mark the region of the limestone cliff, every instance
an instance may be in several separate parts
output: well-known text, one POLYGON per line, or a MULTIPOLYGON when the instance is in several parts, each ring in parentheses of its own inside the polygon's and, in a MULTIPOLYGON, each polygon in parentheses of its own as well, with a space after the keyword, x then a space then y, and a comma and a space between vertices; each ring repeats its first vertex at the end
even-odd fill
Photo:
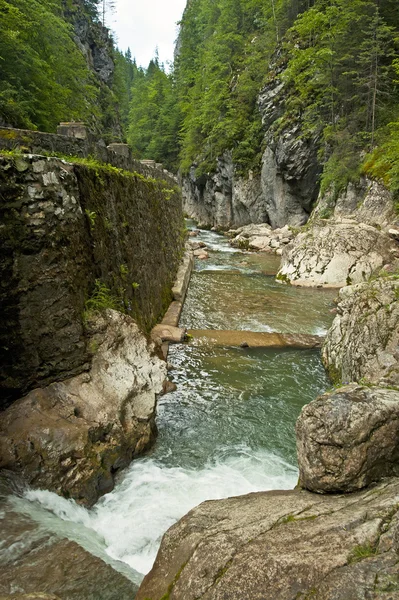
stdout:
POLYGON ((114 44, 110 30, 102 25, 96 14, 94 9, 90 9, 83 0, 62 0, 64 18, 71 24, 74 32, 74 41, 84 56, 86 63, 93 75, 93 81, 99 89, 98 103, 99 107, 99 115, 93 115, 90 124, 92 130, 100 134, 105 133, 115 139, 122 138, 123 134, 117 99, 113 95, 113 87, 115 67, 114 56, 114 44))
POLYGON ((367 282, 345 287, 340 290, 336 316, 324 343, 322 354, 324 363, 334 381, 339 382, 364 381, 368 383, 399 386, 399 281, 397 276, 384 272, 382 277, 367 282))
POLYGON ((317 156, 319 145, 319 137, 317 132, 305 135, 300 121, 288 122, 281 128, 280 120, 284 112, 286 91, 280 76, 283 68, 272 63, 269 68, 271 74, 267 85, 259 92, 258 105, 262 118, 264 137, 264 148, 259 173, 238 174, 230 151, 217 159, 215 172, 196 176, 196 165, 192 166, 189 175, 183 178, 183 202, 185 212, 205 226, 227 229, 241 226, 252 223, 270 223, 273 228, 280 228, 286 225, 297 226, 305 224, 318 197, 321 168, 317 156))

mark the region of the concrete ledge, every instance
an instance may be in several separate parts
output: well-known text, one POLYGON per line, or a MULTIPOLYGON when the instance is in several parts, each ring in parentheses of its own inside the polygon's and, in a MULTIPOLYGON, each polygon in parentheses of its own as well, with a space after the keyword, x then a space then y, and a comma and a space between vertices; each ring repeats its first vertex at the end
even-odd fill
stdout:
POLYGON ((160 341, 163 355, 166 361, 170 342, 177 343, 183 341, 187 330, 178 328, 179 321, 194 265, 194 259, 192 251, 186 247, 186 251, 177 273, 175 283, 172 289, 173 296, 173 300, 165 314, 160 324, 156 325, 151 332, 151 338, 159 343, 160 341), (179 332, 183 332, 179 340, 179 332))
POLYGON ((180 317, 183 307, 183 302, 177 301, 173 301, 170 305, 162 320, 162 325, 177 327, 179 322, 180 317))
POLYGON ((174 300, 183 303, 186 295, 194 264, 194 259, 193 254, 191 250, 186 249, 186 252, 183 258, 183 260, 178 270, 175 283, 172 289, 173 297, 174 300))
POLYGON ((323 342, 324 338, 320 336, 309 335, 305 334, 293 334, 243 331, 239 330, 189 330, 188 332, 196 341, 211 344, 223 346, 257 347, 262 348, 272 347, 313 348, 320 348, 323 342))
POLYGON ((163 342, 180 343, 184 341, 186 336, 186 329, 172 326, 168 326, 162 323, 157 325, 152 329, 151 336, 153 340, 159 339, 163 342))

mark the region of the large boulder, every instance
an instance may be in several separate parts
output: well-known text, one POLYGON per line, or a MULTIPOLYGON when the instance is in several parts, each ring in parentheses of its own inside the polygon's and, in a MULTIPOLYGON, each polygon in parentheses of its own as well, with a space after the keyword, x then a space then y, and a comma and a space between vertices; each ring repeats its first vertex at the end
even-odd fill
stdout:
POLYGON ((238 248, 252 250, 270 252, 281 253, 284 246, 290 243, 294 236, 294 232, 287 226, 273 230, 270 225, 263 223, 258 225, 253 224, 241 227, 235 230, 231 230, 227 233, 231 238, 231 245, 238 248))
POLYGON ((318 493, 337 492, 351 492, 362 488, 386 476, 399 475, 399 391, 375 387, 370 388, 353 384, 323 395, 303 408, 296 425, 298 462, 300 474, 300 484, 307 489, 318 493))
POLYGON ((298 234, 292 243, 287 246, 284 251, 281 268, 277 276, 277 280, 299 286, 310 286, 339 288, 348 285, 365 281, 375 272, 380 269, 398 255, 399 248, 396 242, 387 234, 374 227, 348 219, 344 219, 340 221, 316 221, 313 226, 298 234))
POLYGON ((144 580, 135 600, 192 600, 200 598, 205 600, 356 600, 368 598, 374 600, 398 599, 399 588, 397 554, 399 547, 399 481, 395 478, 369 490, 345 496, 314 494, 303 490, 264 492, 223 500, 205 502, 190 512, 165 534, 154 567, 144 580))
POLYGON ((366 380, 373 383, 380 382, 384 385, 399 385, 399 281, 395 275, 378 278, 369 282, 345 287, 340 290, 337 314, 328 333, 322 351, 322 359, 333 380, 347 382, 366 380))
POLYGON ((48 489, 91 506, 101 495, 112 489, 115 473, 129 464, 132 458, 148 447, 154 438, 156 395, 161 392, 166 375, 166 364, 154 354, 154 344, 149 344, 133 320, 128 316, 108 309, 103 315, 95 314, 88 324, 92 335, 89 346, 94 355, 90 370, 73 378, 34 390, 16 402, 0 415, 0 467, 21 473, 28 482, 35 487, 48 489))

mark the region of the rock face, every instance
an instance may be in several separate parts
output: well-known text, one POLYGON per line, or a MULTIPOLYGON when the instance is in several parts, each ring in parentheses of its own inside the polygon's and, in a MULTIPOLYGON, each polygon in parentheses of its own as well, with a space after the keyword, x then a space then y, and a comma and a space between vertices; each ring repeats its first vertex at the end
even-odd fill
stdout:
POLYGON ((397 215, 394 208, 394 201, 392 195, 384 185, 377 181, 373 181, 363 176, 357 184, 349 183, 346 189, 335 198, 333 189, 326 193, 323 197, 319 197, 313 216, 328 218, 326 217, 342 218, 349 217, 357 221, 374 226, 379 226, 386 229, 395 224, 397 220, 397 215))
POLYGON ((379 278, 373 281, 342 288, 339 294, 339 302, 336 316, 326 338, 322 351, 323 362, 334 380, 347 382, 364 380, 385 385, 399 385, 399 279, 387 276, 379 278))
POLYGON ((369 388, 352 384, 330 393, 325 394, 304 407, 298 419, 296 427, 298 460, 301 486, 311 491, 322 493, 331 492, 351 492, 365 487, 371 483, 387 476, 399 476, 399 391, 375 387, 369 388))
POLYGON ((263 196, 269 221, 273 228, 280 228, 288 224, 296 227, 304 225, 307 221, 318 194, 318 179, 320 172, 320 167, 317 160, 317 142, 302 139, 299 125, 285 131, 275 141, 274 136, 267 136, 269 142, 262 159, 261 183, 263 196))
POLYGON ((91 335, 89 346, 94 355, 89 372, 43 388, 35 389, 8 408, 0 417, 0 467, 21 473, 32 486, 51 490, 91 506, 102 494, 112 490, 115 472, 129 464, 132 458, 145 450, 153 439, 155 428, 154 414, 157 394, 161 392, 166 375, 166 364, 153 354, 153 350, 131 318, 109 309, 103 316, 95 315, 88 324, 91 335))
POLYGON ((157 183, 140 175, 123 175, 108 167, 92 168, 42 156, 23 155, 0 157, 0 217, 1 227, 0 250, 0 305, 2 317, 0 325, 0 410, 33 388, 70 377, 87 370, 90 356, 82 316, 87 301, 95 289, 95 279, 108 287, 113 305, 129 311, 144 328, 149 330, 167 308, 172 297, 172 287, 184 247, 181 198, 177 191, 165 200, 162 182, 157 183))
POLYGON ((238 178, 234 175, 234 165, 232 161, 231 153, 227 152, 218 159, 215 173, 198 176, 195 175, 195 167, 191 168, 189 175, 182 180, 183 197, 183 208, 185 213, 199 222, 201 226, 214 227, 225 230, 233 226, 237 227, 251 223, 261 223, 268 220, 267 213, 264 205, 261 184, 259 176, 248 179, 238 178))
POLYGON ((315 600, 358 600, 363 597, 378 600, 397 599, 399 590, 397 561, 399 526, 398 504, 399 496, 399 480, 389 480, 370 490, 345 496, 325 496, 303 491, 268 492, 203 503, 189 513, 165 534, 154 566, 139 589, 137 600, 160 600, 167 597, 171 600, 288 600, 304 598, 315 600))
POLYGON ((320 168, 317 156, 320 141, 316 132, 313 136, 304 136, 299 121, 277 133, 276 126, 277 121, 284 111, 284 86, 279 75, 283 69, 280 59, 269 70, 276 73, 260 93, 258 103, 262 118, 266 146, 261 163, 260 173, 255 174, 250 171, 247 176, 237 175, 231 153, 227 152, 217 160, 216 171, 196 178, 194 165, 188 176, 183 179, 183 200, 185 212, 204 226, 215 226, 224 230, 253 223, 270 223, 273 228, 281 228, 288 224, 297 227, 306 223, 318 196, 320 168))
POLYGON ((339 221, 322 221, 313 224, 311 228, 297 235, 293 243, 287 246, 283 254, 282 265, 277 276, 277 280, 300 286, 340 287, 365 281, 375 272, 391 261, 397 256, 399 247, 395 241, 387 234, 374 227, 351 220, 346 219, 339 221))

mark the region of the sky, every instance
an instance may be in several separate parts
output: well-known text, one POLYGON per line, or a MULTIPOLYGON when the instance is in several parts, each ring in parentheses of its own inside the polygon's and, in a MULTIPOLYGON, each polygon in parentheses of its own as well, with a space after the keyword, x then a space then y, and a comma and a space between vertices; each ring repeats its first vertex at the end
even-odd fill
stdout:
POLYGON ((166 63, 173 60, 174 43, 177 37, 177 23, 181 18, 187 0, 115 0, 116 12, 108 18, 108 25, 114 34, 118 48, 125 52, 129 47, 139 66, 147 67, 150 60, 154 57, 156 47, 158 47, 160 62, 166 63))

